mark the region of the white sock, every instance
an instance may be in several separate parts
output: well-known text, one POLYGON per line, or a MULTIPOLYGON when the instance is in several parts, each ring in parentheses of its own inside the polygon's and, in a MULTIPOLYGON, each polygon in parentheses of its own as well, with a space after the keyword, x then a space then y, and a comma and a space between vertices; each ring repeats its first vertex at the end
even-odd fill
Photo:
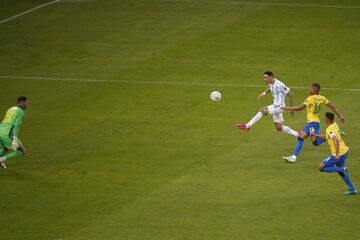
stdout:
POLYGON ((6 159, 5 155, 4 157, 1 157, 0 159, 0 163, 5 161, 6 159))
POLYGON ((287 126, 283 126, 282 130, 280 130, 284 133, 286 133, 292 135, 296 137, 299 137, 299 133, 297 131, 293 130, 287 126))
POLYGON ((250 128, 263 117, 263 113, 259 112, 253 117, 254 118, 250 120, 246 125, 247 128, 250 128))

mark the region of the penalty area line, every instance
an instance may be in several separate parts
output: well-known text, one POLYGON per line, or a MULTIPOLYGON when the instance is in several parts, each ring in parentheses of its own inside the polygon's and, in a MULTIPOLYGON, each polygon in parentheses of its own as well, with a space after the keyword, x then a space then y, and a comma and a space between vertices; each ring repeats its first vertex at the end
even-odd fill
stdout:
MULTIPOLYGON (((5 79, 34 80, 52 81, 85 82, 113 83, 126 84, 137 84, 160 85, 169 85, 192 86, 205 86, 224 87, 228 87, 251 88, 264 88, 264 85, 243 84, 225 83, 211 83, 189 82, 185 82, 163 81, 142 81, 136 80, 132 81, 128 80, 121 80, 99 79, 77 78, 71 78, 49 77, 44 77, 22 76, 12 76, 0 75, 0 79, 5 79)), ((323 87, 322 90, 336 91, 360 92, 360 88, 339 88, 323 87)), ((299 86, 292 86, 291 89, 309 89, 309 87, 299 86)))
POLYGON ((2 24, 8 22, 17 18, 35 11, 41 8, 57 3, 69 3, 84 2, 88 2, 93 0, 55 0, 53 1, 42 4, 39 5, 25 11, 17 14, 8 18, 1 20, 0 19, 0 24, 2 24))
POLYGON ((59 0, 59 3, 70 3, 85 2, 89 2, 94 0, 59 0))
POLYGON ((48 2, 37 6, 33 8, 27 10, 23 12, 17 14, 11 17, 1 20, 0 23, 1 24, 8 22, 19 17, 30 13, 44 7, 54 4, 59 2, 61 0, 53 0, 55 1, 48 2))

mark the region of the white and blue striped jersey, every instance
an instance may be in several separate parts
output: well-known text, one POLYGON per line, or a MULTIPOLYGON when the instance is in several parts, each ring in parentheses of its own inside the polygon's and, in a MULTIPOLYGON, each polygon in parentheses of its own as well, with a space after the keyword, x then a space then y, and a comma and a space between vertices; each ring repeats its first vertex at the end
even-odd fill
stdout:
POLYGON ((275 80, 274 84, 269 84, 269 88, 273 96, 274 100, 273 105, 274 103, 274 107, 281 107, 285 106, 286 94, 288 94, 290 90, 285 84, 280 81, 276 79, 275 80))

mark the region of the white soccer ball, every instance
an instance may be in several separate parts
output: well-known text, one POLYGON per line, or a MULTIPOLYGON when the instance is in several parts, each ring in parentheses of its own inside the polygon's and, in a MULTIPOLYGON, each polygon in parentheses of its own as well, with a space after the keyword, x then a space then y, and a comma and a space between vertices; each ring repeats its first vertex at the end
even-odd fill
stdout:
POLYGON ((213 91, 210 95, 211 100, 215 102, 217 102, 221 100, 221 93, 218 91, 213 91))

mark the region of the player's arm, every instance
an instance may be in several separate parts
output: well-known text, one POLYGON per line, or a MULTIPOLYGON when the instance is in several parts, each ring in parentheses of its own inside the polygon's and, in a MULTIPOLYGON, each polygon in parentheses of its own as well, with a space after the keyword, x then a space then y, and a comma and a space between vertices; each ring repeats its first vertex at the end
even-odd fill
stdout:
POLYGON ((293 105, 293 94, 289 89, 289 92, 287 94, 289 98, 289 104, 291 108, 293 105))
MULTIPOLYGON (((287 94, 289 98, 289 104, 291 108, 293 105, 293 93, 289 90, 287 94)), ((291 115, 294 116, 294 111, 290 111, 291 115)))
POLYGON ((301 111, 307 107, 305 106, 307 105, 303 104, 298 106, 282 107, 283 110, 288 111, 301 111))
POLYGON ((256 98, 258 99, 256 100, 261 100, 266 94, 270 92, 270 89, 268 88, 256 98))
POLYGON ((340 147, 339 141, 334 133, 330 133, 330 137, 332 138, 335 148, 336 154, 335 158, 336 156, 336 160, 339 160, 340 156, 339 155, 340 149, 339 151, 340 147))
POLYGON ((12 147, 11 147, 13 151, 16 151, 19 146, 17 140, 18 134, 19 132, 22 119, 22 117, 21 116, 17 116, 14 124, 13 131, 12 147))
POLYGON ((315 136, 317 139, 326 140, 326 136, 324 135, 320 135, 313 133, 309 134, 312 136, 315 136))
POLYGON ((345 118, 344 117, 338 110, 334 105, 329 102, 327 105, 339 118, 342 123, 346 122, 345 121, 345 118))

